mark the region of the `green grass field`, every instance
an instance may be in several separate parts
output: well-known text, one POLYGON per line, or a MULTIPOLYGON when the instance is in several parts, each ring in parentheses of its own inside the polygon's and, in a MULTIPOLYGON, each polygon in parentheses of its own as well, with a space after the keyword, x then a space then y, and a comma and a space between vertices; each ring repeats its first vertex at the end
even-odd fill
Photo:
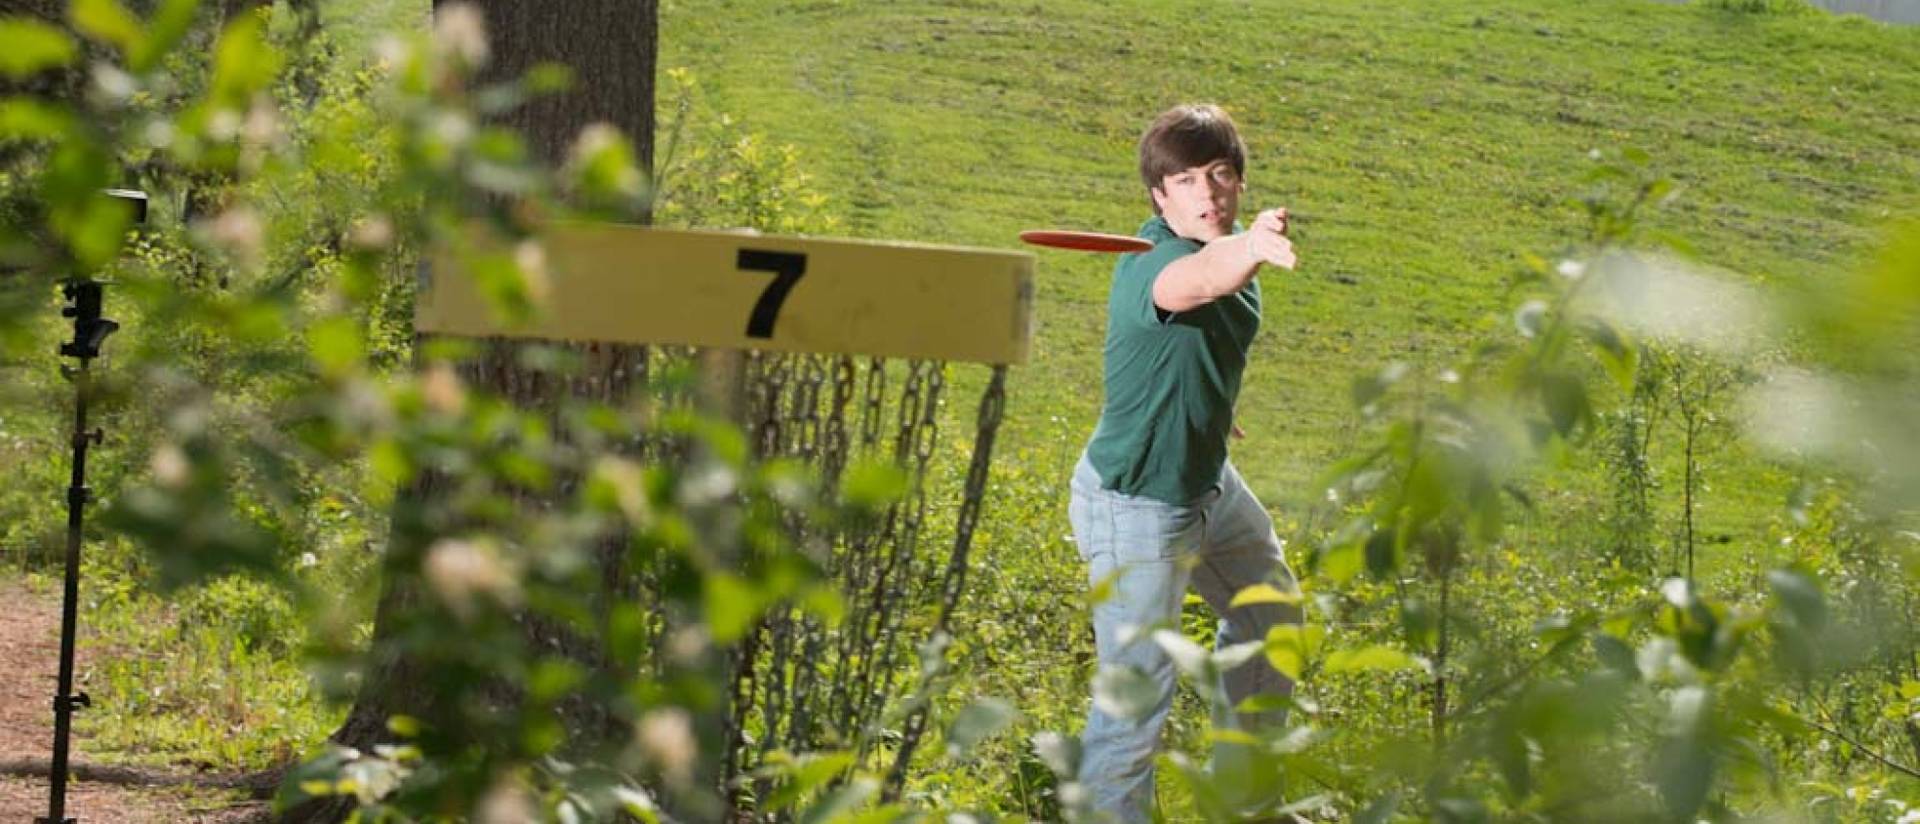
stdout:
MULTIPOLYGON (((1788 290, 1813 290, 1872 256, 1887 220, 1920 209, 1920 31, 1808 11, 1762 14, 1645 2, 1238 2, 1201 5, 1140 2, 668 2, 662 4, 662 68, 687 67, 698 77, 710 104, 777 142, 794 143, 849 234, 1015 248, 1019 229, 1049 227, 1131 232, 1148 214, 1132 155, 1139 130, 1161 108, 1187 100, 1218 101, 1237 117, 1253 153, 1248 207, 1289 206, 1303 266, 1263 276, 1269 303, 1240 406, 1248 439, 1234 445, 1235 461, 1301 549, 1315 537, 1312 478, 1360 436, 1348 396, 1352 379, 1394 359, 1433 366, 1460 358, 1471 341, 1509 323, 1505 285, 1525 252, 1549 257, 1581 236, 1585 220, 1571 204, 1596 150, 1644 149, 1679 194, 1648 226, 1686 240, 1699 260, 1788 290)), ((1064 535, 1067 472, 1097 417, 1108 258, 1042 250, 1035 357, 1013 374, 1008 424, 961 656, 968 662, 961 693, 1011 696, 1027 716, 1016 733, 1079 729, 1091 644, 1077 607, 1082 572, 1064 535)), ((1587 467, 1553 483, 1551 513, 1514 531, 1505 555, 1516 560, 1480 606, 1522 635, 1529 616, 1579 601, 1569 569, 1594 557, 1607 493, 1594 448, 1572 456, 1587 467)), ((1706 575, 1740 591, 1769 556, 1794 473, 1732 446, 1707 454, 1700 530, 1713 538, 1706 575)), ((934 796, 1021 807, 1004 751, 996 762, 929 775, 923 788, 934 796)), ((1316 693, 1360 724, 1419 723, 1399 715, 1419 701, 1409 684, 1344 685, 1316 693)), ((1654 440, 1662 539, 1676 518, 1677 436, 1669 429, 1654 440)), ((1198 712, 1191 704, 1170 733, 1180 746, 1199 749, 1198 712)))
MULTIPOLYGON (((1762 278, 1813 287, 1873 250, 1881 221, 1920 202, 1920 31, 1819 14, 1756 15, 1631 0, 1590 3, 1227 3, 1195 8, 1156 3, 1009 2, 793 3, 669 1, 662 6, 662 66, 692 68, 718 109, 801 151, 853 235, 1011 247, 1020 228, 1061 227, 1130 232, 1147 214, 1131 154, 1139 129, 1158 109, 1183 100, 1219 101, 1239 119, 1253 153, 1248 206, 1287 205, 1296 217, 1301 270, 1264 276, 1270 306, 1242 399, 1247 441, 1237 447, 1238 464, 1276 502, 1311 498, 1305 481, 1342 447, 1350 376, 1391 359, 1450 359, 1488 314, 1506 311, 1499 289, 1522 251, 1549 255, 1582 228, 1567 202, 1594 149, 1643 148, 1680 187, 1679 200, 1653 223, 1694 243, 1700 259, 1762 278)), ((1035 359, 1014 378, 1014 439, 1053 435, 1052 417, 1083 438, 1096 416, 1107 258, 1042 251, 1035 359)))

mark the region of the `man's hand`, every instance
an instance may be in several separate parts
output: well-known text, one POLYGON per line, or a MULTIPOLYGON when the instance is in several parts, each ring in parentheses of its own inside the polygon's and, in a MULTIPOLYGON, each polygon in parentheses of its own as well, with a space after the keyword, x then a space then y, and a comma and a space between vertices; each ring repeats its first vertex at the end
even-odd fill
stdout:
POLYGON ((1298 263, 1291 242, 1285 235, 1288 220, 1286 209, 1265 210, 1256 216, 1251 228, 1242 233, 1220 237, 1208 242, 1197 254, 1187 255, 1167 265, 1152 285, 1152 302, 1158 309, 1171 313, 1184 312, 1237 292, 1258 275, 1260 264, 1270 264, 1291 270, 1298 263))
POLYGON ((1292 270, 1296 267, 1297 258, 1290 239, 1286 236, 1288 216, 1284 207, 1259 212, 1246 234, 1249 256, 1257 261, 1292 270))

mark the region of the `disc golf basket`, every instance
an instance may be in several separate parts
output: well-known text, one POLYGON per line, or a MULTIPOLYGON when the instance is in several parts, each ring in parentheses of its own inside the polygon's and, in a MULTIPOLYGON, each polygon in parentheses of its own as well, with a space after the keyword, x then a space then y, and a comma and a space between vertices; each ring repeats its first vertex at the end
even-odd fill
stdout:
MULTIPOLYGON (((728 684, 727 747, 722 773, 737 811, 746 812, 768 787, 752 787, 746 777, 776 752, 846 751, 871 767, 883 748, 890 751, 886 787, 896 795, 928 721, 926 703, 893 701, 923 675, 919 649, 939 649, 961 596, 1004 402, 1007 367, 1027 354, 1033 260, 1028 254, 958 248, 572 224, 543 233, 554 297, 535 325, 511 331, 500 328, 465 278, 438 277, 418 300, 415 329, 427 333, 606 342, 588 349, 623 360, 621 372, 634 388, 670 372, 704 368, 703 381, 721 383, 755 460, 795 461, 810 468, 824 490, 836 490, 850 467, 890 462, 905 480, 905 493, 868 518, 819 524, 790 518, 788 535, 817 561, 843 601, 844 614, 832 625, 797 607, 775 607, 735 645, 728 684), (976 409, 971 425, 952 432, 943 412, 950 400, 976 409), (982 369, 981 381, 956 372, 982 369), (952 398, 960 385, 979 389, 952 398)), ((683 459, 671 444, 657 441, 640 447, 645 460, 683 459)), ((629 387, 601 387, 611 395, 629 387)))

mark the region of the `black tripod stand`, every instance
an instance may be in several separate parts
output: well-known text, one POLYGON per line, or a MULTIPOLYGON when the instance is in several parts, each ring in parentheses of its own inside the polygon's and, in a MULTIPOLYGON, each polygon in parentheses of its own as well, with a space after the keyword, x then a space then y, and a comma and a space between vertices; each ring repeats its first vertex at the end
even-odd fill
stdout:
MULTIPOLYGON (((86 276, 72 278, 61 286, 66 302, 62 315, 73 319, 74 339, 59 346, 59 355, 78 359, 78 367, 61 366, 62 374, 74 383, 76 391, 75 415, 71 444, 73 457, 71 479, 67 494, 69 508, 58 685, 53 701, 55 723, 48 816, 36 820, 36 824, 71 824, 75 819, 65 817, 66 786, 69 778, 69 745, 71 717, 75 710, 91 705, 88 695, 73 691, 74 654, 84 506, 93 498, 84 480, 88 447, 99 444, 105 435, 101 429, 88 430, 87 415, 91 392, 89 364, 99 354, 103 340, 119 328, 118 322, 102 317, 105 284, 86 276)), ((106 195, 127 201, 135 211, 135 222, 145 221, 147 199, 145 193, 113 190, 106 195)))

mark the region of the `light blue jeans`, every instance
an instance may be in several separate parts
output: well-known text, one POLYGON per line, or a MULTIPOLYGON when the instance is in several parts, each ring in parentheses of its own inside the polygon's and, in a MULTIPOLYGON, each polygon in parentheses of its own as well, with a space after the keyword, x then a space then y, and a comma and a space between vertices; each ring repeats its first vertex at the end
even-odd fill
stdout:
MULTIPOLYGON (((1216 648, 1264 638, 1273 624, 1300 622, 1301 611, 1294 604, 1264 604, 1227 608, 1236 593, 1254 584, 1269 583, 1286 592, 1298 592, 1271 519, 1229 462, 1216 486, 1196 501, 1181 506, 1104 489, 1098 474, 1083 454, 1072 478, 1069 513, 1075 540, 1093 586, 1110 581, 1111 595, 1092 609, 1099 667, 1134 669, 1157 689, 1157 699, 1140 718, 1117 718, 1093 706, 1082 740, 1083 752, 1079 778, 1095 810, 1127 824, 1152 821, 1155 753, 1175 689, 1177 674, 1172 661, 1148 635, 1153 628, 1178 628, 1180 611, 1189 585, 1220 617, 1216 648)), ((1261 655, 1226 673, 1215 687, 1235 706, 1254 694, 1290 695, 1293 684, 1261 655)), ((1253 731, 1283 722, 1283 712, 1253 716, 1215 713, 1215 724, 1253 731)), ((1216 747, 1216 770, 1232 756, 1216 747)))

